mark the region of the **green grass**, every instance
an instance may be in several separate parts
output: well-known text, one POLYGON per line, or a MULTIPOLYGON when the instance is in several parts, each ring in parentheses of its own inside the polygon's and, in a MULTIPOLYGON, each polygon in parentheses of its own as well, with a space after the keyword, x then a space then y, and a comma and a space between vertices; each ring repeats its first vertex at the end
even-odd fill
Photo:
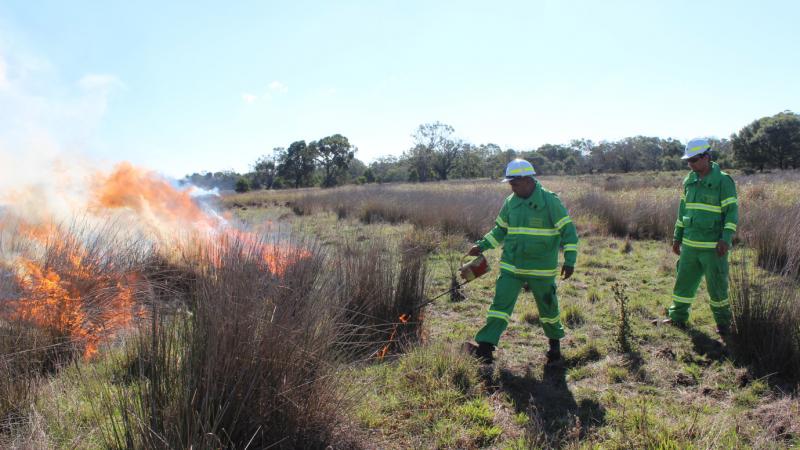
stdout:
MULTIPOLYGON (((704 285, 699 290, 687 331, 650 324, 651 319, 662 318, 670 301, 676 259, 665 242, 643 240, 631 242, 599 234, 583 235, 575 275, 569 280, 558 280, 558 293, 567 334, 562 344, 566 365, 556 369, 544 367, 547 344, 531 293, 521 292, 509 326, 499 345, 494 372, 486 373, 458 350, 484 323, 498 274, 499 250, 486 253, 492 272, 463 287, 467 299, 451 303, 446 295, 425 309, 425 343, 403 354, 379 363, 369 361, 341 368, 342 379, 352 384, 356 407, 348 413, 353 422, 353 432, 372 448, 528 448, 532 446, 584 448, 777 448, 800 444, 800 433, 777 436, 770 425, 777 419, 766 414, 755 414, 780 399, 799 406, 800 401, 782 393, 768 378, 752 380, 746 367, 731 359, 717 339, 704 285), (615 348, 615 330, 618 311, 611 288, 616 281, 626 286, 633 352, 624 355, 615 348)), ((286 206, 258 207, 262 199, 255 198, 246 209, 234 208, 235 216, 258 229, 291 228, 292 232, 317 236, 326 245, 334 246, 346 239, 398 240, 409 233, 430 252, 428 263, 430 268, 429 297, 449 288, 452 260, 470 244, 456 239, 445 250, 435 245, 446 238, 437 230, 417 229, 408 224, 364 224, 352 215, 339 219, 334 211, 296 217, 286 206)), ((118 411, 100 417, 90 401, 110 383, 118 383, 117 357, 89 364, 81 363, 42 385, 35 407, 42 418, 48 447, 102 448, 102 441, 96 422, 118 420, 118 411), (88 383, 80 381, 87 373, 97 377, 88 383)), ((780 410, 789 423, 800 422, 800 406, 780 410)), ((575 219, 580 231, 594 221, 575 219)))

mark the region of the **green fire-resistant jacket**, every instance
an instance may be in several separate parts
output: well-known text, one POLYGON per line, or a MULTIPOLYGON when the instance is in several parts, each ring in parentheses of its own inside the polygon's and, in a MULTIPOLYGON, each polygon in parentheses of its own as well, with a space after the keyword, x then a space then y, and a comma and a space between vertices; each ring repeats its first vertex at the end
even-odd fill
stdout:
POLYGON ((712 162, 712 168, 708 175, 701 180, 696 172, 691 172, 684 180, 679 210, 674 233, 674 239, 689 247, 704 249, 715 249, 719 240, 723 240, 730 245, 738 224, 738 202, 734 180, 726 173, 721 171, 717 163, 712 162))
POLYGON ((492 248, 496 248, 503 244, 503 251, 500 264, 501 270, 517 275, 550 278, 558 275, 558 258, 559 248, 564 247, 564 265, 575 267, 578 239, 576 229, 558 196, 547 190, 537 183, 535 190, 527 200, 513 194, 507 197, 496 220, 494 228, 476 243, 482 251, 492 248))

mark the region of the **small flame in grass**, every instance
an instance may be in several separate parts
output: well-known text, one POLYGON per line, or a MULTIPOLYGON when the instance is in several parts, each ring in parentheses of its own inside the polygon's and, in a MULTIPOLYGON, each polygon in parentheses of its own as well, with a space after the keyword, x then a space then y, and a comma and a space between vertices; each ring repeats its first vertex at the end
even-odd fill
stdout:
POLYGON ((399 322, 394 324, 393 329, 387 342, 376 354, 377 358, 382 360, 388 352, 391 345, 394 341, 397 331, 399 325, 408 323, 411 317, 409 314, 402 313, 398 318, 399 322))

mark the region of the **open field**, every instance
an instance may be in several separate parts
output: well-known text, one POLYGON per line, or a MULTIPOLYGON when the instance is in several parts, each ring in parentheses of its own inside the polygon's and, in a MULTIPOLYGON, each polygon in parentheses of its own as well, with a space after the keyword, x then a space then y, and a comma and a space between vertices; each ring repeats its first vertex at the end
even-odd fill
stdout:
MULTIPOLYGON (((497 274, 499 250, 487 252, 493 272, 463 287, 463 297, 445 296, 419 311, 413 306, 447 289, 469 243, 489 230, 508 187, 491 181, 409 185, 374 185, 333 189, 250 193, 222 198, 221 204, 245 232, 210 242, 193 240, 174 247, 120 245, 116 240, 98 240, 80 262, 100 268, 107 278, 87 280, 75 267, 69 245, 45 246, 44 265, 72 282, 78 299, 91 291, 103 306, 102 292, 114 292, 113 305, 125 290, 142 310, 132 316, 126 332, 104 340, 93 357, 85 357, 86 346, 64 346, 65 332, 5 315, 0 324, 2 391, 0 441, 4 447, 115 448, 225 448, 476 448, 786 448, 800 445, 800 294, 796 282, 800 249, 800 173, 737 176, 742 221, 731 260, 731 289, 737 331, 725 344, 716 336, 706 293, 702 287, 687 330, 651 325, 669 304, 677 257, 669 249, 681 174, 542 178, 543 185, 564 199, 581 237, 575 276, 558 284, 562 318, 567 330, 564 366, 545 367, 546 343, 530 293, 522 293, 492 369, 482 368, 458 349, 484 322, 497 274), (629 331, 621 334, 623 307, 629 331)), ((2 276, 3 298, 21 297, 32 287, 2 276)), ((4 253, 26 253, 8 239, 3 241, 4 253)), ((73 229, 61 229, 58 236, 82 236, 73 229)))

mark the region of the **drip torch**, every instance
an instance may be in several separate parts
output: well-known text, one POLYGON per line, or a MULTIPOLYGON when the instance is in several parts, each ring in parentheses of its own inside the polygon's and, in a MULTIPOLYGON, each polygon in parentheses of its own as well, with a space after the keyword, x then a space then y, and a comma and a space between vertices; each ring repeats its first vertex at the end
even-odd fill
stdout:
POLYGON ((490 270, 487 259, 481 254, 472 261, 462 265, 459 270, 461 276, 464 281, 437 295, 414 307, 411 311, 416 311, 433 302, 437 299, 445 295, 454 291, 485 274, 490 270))

